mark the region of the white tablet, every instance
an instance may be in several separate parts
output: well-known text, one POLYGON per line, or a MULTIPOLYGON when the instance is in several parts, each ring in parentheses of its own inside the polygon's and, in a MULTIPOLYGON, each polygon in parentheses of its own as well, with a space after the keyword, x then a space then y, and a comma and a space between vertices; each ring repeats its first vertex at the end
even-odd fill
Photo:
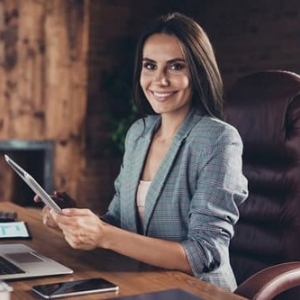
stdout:
POLYGON ((7 162, 12 168, 27 184, 40 198, 43 202, 44 204, 53 209, 56 211, 60 212, 62 210, 61 209, 56 203, 48 194, 36 181, 33 177, 22 168, 14 161, 7 155, 4 155, 5 159, 7 162))

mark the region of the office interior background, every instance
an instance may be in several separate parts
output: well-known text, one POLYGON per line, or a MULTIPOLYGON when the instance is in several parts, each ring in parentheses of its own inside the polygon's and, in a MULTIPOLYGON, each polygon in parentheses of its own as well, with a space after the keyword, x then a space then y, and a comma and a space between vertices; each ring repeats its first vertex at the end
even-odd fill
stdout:
POLYGON ((160 14, 178 11, 193 17, 206 31, 214 47, 226 90, 241 76, 258 70, 277 69, 300 73, 300 8, 298 0, 225 0, 72 0, 0 0, 0 201, 11 201, 24 205, 33 205, 32 196, 2 158, 4 153, 8 153, 37 178, 49 190, 66 191, 78 201, 80 206, 86 206, 98 212, 104 212, 113 195, 113 181, 118 172, 122 154, 122 140, 126 127, 134 117, 130 103, 131 99, 130 90, 135 42, 147 23, 160 14))

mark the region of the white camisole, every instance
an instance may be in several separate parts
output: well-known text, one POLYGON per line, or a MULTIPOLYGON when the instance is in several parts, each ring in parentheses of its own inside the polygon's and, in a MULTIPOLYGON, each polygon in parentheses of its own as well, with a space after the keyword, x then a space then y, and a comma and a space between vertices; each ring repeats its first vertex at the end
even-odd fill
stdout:
POLYGON ((146 196, 150 185, 151 183, 151 181, 143 181, 141 180, 138 187, 137 194, 137 198, 136 200, 138 212, 140 219, 142 225, 144 225, 144 212, 146 196))

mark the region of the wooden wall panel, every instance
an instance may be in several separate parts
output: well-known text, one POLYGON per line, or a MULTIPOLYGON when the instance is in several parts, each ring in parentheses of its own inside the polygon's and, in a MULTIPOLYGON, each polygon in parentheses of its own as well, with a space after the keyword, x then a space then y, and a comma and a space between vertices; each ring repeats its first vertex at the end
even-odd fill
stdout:
POLYGON ((87 92, 87 68, 89 17, 89 0, 0 0, 0 123, 0 141, 15 140, 31 140, 35 141, 52 140, 55 144, 54 175, 54 187, 58 190, 67 190, 72 196, 77 197, 78 179, 85 165, 84 145, 87 92))
POLYGON ((14 68, 16 84, 15 87, 15 97, 11 111, 13 118, 10 120, 14 135, 20 139, 40 139, 44 138, 43 133, 43 121, 40 117, 40 114, 44 115, 44 103, 43 92, 44 80, 43 72, 45 68, 44 61, 44 55, 42 47, 44 35, 43 28, 44 13, 46 12, 42 1, 18 1, 18 31, 16 48, 17 56, 17 63, 14 68))
POLYGON ((1 80, 3 84, 3 92, 1 100, 1 121, 2 125, 0 131, 0 136, 5 139, 9 136, 14 134, 14 127, 10 121, 13 117, 13 114, 11 110, 14 106, 18 99, 17 94, 17 74, 16 70, 17 58, 17 50, 18 30, 17 32, 18 24, 18 9, 18 5, 16 0, 10 1, 1 1, 1 5, 3 9, 3 26, 1 31, 3 36, 3 51, 1 59, 3 62, 3 71, 1 80))
POLYGON ((0 28, 2 28, 1 32, 0 30, 0 36, 2 32, 2 34, 3 38, 0 38, 0 100, 1 98, 0 105, 0 139, 4 136, 6 136, 7 128, 7 124, 6 120, 7 116, 7 107, 5 93, 5 89, 6 85, 5 80, 6 76, 5 65, 5 48, 4 35, 3 30, 5 26, 5 11, 4 2, 0 0, 0 28))

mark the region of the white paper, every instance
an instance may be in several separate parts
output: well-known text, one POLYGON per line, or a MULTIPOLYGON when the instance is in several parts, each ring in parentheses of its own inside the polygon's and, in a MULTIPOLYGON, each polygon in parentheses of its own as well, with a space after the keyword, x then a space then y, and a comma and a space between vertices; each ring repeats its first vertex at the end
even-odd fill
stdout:
POLYGON ((23 221, 18 221, 20 222, 6 222, 0 223, 0 238, 4 238, 23 237, 29 237, 29 234, 25 224, 23 221))

